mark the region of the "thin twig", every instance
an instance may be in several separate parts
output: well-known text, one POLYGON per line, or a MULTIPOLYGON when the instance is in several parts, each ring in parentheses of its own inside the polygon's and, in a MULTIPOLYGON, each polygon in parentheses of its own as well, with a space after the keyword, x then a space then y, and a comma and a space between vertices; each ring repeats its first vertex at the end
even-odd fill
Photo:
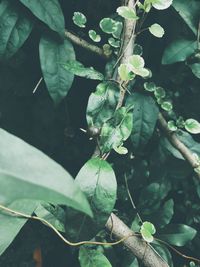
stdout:
POLYGON ((105 54, 103 49, 95 45, 91 44, 85 40, 70 32, 66 30, 65 31, 65 37, 72 41, 75 44, 79 46, 84 48, 84 49, 88 50, 105 59, 111 58, 110 57, 110 55, 105 54))
POLYGON ((33 95, 35 93, 41 83, 43 79, 43 77, 41 77, 33 90, 33 95))

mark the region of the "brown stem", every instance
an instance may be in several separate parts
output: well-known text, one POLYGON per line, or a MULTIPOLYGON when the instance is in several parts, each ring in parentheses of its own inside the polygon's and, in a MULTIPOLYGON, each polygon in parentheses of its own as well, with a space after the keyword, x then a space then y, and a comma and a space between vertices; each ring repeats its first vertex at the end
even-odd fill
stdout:
POLYGON ((82 47, 87 50, 94 53, 99 56, 105 59, 107 59, 111 56, 110 55, 106 55, 103 50, 103 49, 95 45, 93 45, 81 38, 70 32, 66 30, 65 31, 65 37, 67 38, 75 44, 82 47))
POLYGON ((141 260, 146 267, 169 267, 167 263, 161 258, 159 254, 157 254, 155 250, 147 243, 145 241, 138 237, 133 235, 134 233, 131 229, 126 226, 116 215, 112 213, 108 220, 106 224, 106 228, 114 235, 116 239, 120 239, 124 236, 131 236, 122 242, 137 258, 141 260))
MULTIPOLYGON (((129 20, 125 19, 124 24, 124 30, 123 43, 122 48, 121 59, 119 62, 120 64, 124 64, 128 62, 129 57, 132 55, 133 51, 135 38, 135 34, 136 20, 129 20)), ((122 106, 126 92, 123 87, 120 87, 120 94, 118 102, 116 109, 120 108, 122 106)), ((129 0, 127 4, 128 7, 135 9, 135 1, 131 1, 129 0)), ((118 75, 116 80, 121 84, 120 78, 119 75, 118 75)))
MULTIPOLYGON (((176 134, 177 133, 172 132, 168 127, 168 125, 165 119, 161 113, 159 113, 159 115, 158 120, 161 128, 167 137, 169 141, 173 146, 173 147, 177 149, 181 154, 188 162, 192 167, 192 168, 196 168, 199 167, 199 164, 197 163, 193 154, 178 138, 176 134)), ((200 177, 200 174, 197 175, 200 177)))

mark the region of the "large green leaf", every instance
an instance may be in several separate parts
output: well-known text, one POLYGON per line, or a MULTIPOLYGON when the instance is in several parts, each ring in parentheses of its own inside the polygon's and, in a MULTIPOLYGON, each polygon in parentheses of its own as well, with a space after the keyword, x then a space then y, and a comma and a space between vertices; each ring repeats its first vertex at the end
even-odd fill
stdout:
POLYGON ((55 204, 60 204, 67 205, 91 215, 91 211, 87 201, 80 189, 74 182, 73 178, 59 165, 40 151, 16 137, 1 129, 0 130, 0 185, 0 195, 1 203, 9 203, 21 198, 41 200, 55 204))
POLYGON ((186 23, 189 27, 194 33, 196 36, 198 27, 199 20, 200 6, 198 1, 194 0, 190 0, 188 4, 188 0, 174 0, 173 2, 173 6, 174 8, 186 23))
POLYGON ((103 160, 99 158, 92 158, 83 166, 76 177, 75 181, 87 197, 94 215, 93 220, 83 214, 71 211, 67 212, 67 221, 66 230, 69 235, 74 239, 80 239, 78 240, 88 239, 96 235, 104 226, 108 218, 114 207, 116 199, 117 184, 115 174, 110 164, 103 160))
POLYGON ((87 121, 89 125, 89 126, 93 125, 101 127, 104 122, 111 118, 114 112, 117 105, 119 93, 119 88, 114 83, 110 82, 103 82, 98 85, 95 92, 90 95, 87 108, 87 121))
MULTIPOLYGON (((8 213, 3 212, 0 208, 0 255, 3 253, 12 242, 25 223, 26 223, 27 219, 25 218, 14 216, 8 213)), ((16 211, 24 213, 28 215, 31 215, 34 211, 37 205, 38 205, 37 201, 33 200, 20 199, 15 201, 7 207, 16 211)))
POLYGON ((67 94, 73 82, 74 76, 72 73, 65 69, 61 63, 63 63, 69 60, 75 60, 75 53, 72 44, 67 40, 65 40, 61 43, 55 41, 49 37, 43 36, 40 41, 39 49, 40 55, 41 68, 43 73, 44 79, 48 89, 49 93, 55 104, 58 104, 67 94))
POLYGON ((165 50, 162 59, 162 64, 166 65, 167 64, 173 64, 173 63, 185 61, 186 59, 194 53, 197 47, 197 42, 193 40, 180 39, 173 41, 165 50))
POLYGON ((0 2, 0 34, 0 58, 8 58, 10 57, 17 52, 17 51, 23 44, 28 37, 32 30, 33 26, 33 21, 29 18, 28 17, 26 10, 22 10, 14 3, 10 2, 6 0, 4 0, 0 2))
POLYGON ((138 93, 134 93, 131 97, 128 98, 128 103, 132 104, 134 105, 133 116, 133 131, 131 135, 131 140, 134 148, 136 149, 140 147, 145 145, 148 142, 152 135, 157 121, 159 109, 158 108, 152 97, 138 93))
POLYGON ((79 251, 79 256, 80 266, 83 267, 112 267, 112 266, 109 261, 102 252, 98 251, 99 250, 90 249, 86 247, 81 247, 79 251))
POLYGON ((162 240, 176 246, 183 246, 188 242, 192 240, 195 236, 197 232, 195 229, 189 226, 182 224, 171 224, 167 226, 160 232, 159 237, 162 240))
POLYGON ((33 0, 35 1, 27 0, 17 0, 19 1, 24 5, 39 19, 47 25, 51 29, 56 32, 57 32, 62 36, 64 36, 65 26, 64 18, 62 10, 58 1, 59 0, 33 0))
POLYGON ((118 148, 119 147, 123 145, 123 142, 127 140, 130 135, 132 131, 133 125, 133 114, 132 107, 121 107, 115 111, 112 118, 103 124, 103 126, 101 130, 100 139, 99 143, 101 150, 103 153, 108 152, 112 149, 118 148))
POLYGON ((91 206, 92 210, 94 214, 94 221, 101 227, 103 227, 114 207, 116 199, 117 184, 115 174, 110 164, 103 160, 99 158, 93 158, 88 161, 81 169, 78 174, 75 180, 76 184, 78 184, 81 189, 86 195, 91 206))

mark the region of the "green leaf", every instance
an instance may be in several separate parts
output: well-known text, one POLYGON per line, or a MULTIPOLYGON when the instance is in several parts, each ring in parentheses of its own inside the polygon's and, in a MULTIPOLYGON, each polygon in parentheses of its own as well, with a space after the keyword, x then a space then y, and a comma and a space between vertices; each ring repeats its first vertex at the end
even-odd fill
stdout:
MULTIPOLYGON (((0 255, 5 251, 12 242, 17 235, 28 219, 20 217, 14 216, 10 213, 4 212, 4 211, 0 209, 0 232, 1 238, 0 251, 0 255)), ((13 202, 8 206, 7 207, 16 211, 24 213, 28 215, 31 215, 34 211, 38 203, 34 200, 33 200, 20 199, 13 202)))
POLYGON ((155 23, 156 24, 151 25, 149 28, 150 33, 156 37, 161 38, 162 38, 165 32, 164 30, 159 24, 155 23))
POLYGON ((71 236, 76 236, 76 239, 88 239, 94 237, 100 230, 104 228, 105 224, 113 209, 115 204, 116 198, 117 184, 115 174, 110 164, 103 160, 99 158, 93 158, 88 161, 85 164, 81 169, 75 179, 75 182, 81 189, 85 194, 91 206, 94 215, 93 220, 83 214, 77 213, 69 213, 66 220, 67 224, 67 230, 71 236))
POLYGON ((83 67, 85 66, 81 63, 75 60, 70 60, 63 64, 65 69, 73 74, 78 76, 88 78, 86 79, 100 80, 100 81, 104 79, 104 78, 103 74, 99 72, 92 67, 83 67))
POLYGON ((192 63, 194 64, 190 64, 188 65, 192 71, 193 74, 199 79, 200 79, 200 63, 192 63))
POLYGON ((126 19, 133 20, 137 20, 138 18, 134 9, 127 6, 121 6, 117 8, 117 13, 121 16, 126 19))
POLYGON ((87 112, 86 114, 87 122, 89 126, 94 125, 100 128, 103 124, 105 122, 113 116, 116 107, 118 102, 119 90, 118 86, 114 83, 110 82, 103 82, 98 85, 95 92, 90 95, 87 107, 87 112))
POLYGON ((120 41, 115 39, 111 37, 111 38, 108 39, 108 43, 113 47, 115 48, 119 48, 120 46, 120 41))
POLYGON ((61 166, 41 152, 35 148, 16 137, 1 129, 0 130, 0 160, 1 164, 0 169, 0 185, 1 183, 0 191, 1 203, 9 203, 21 198, 25 199, 34 199, 52 203, 66 205, 78 210, 81 210, 87 214, 91 215, 91 211, 87 201, 84 195, 75 183, 72 177, 61 166))
POLYGON ((73 19, 72 17, 74 24, 75 24, 80 27, 83 28, 85 28, 85 23, 86 25, 87 20, 84 14, 80 12, 74 12, 73 19))
POLYGON ((90 29, 89 34, 90 39, 91 39, 95 42, 100 42, 101 40, 101 36, 96 33, 96 31, 92 30, 91 30, 90 29))
POLYGON ((155 225, 160 228, 162 228, 168 224, 169 224, 172 219, 172 218, 174 214, 174 201, 171 199, 168 200, 156 210, 149 214, 149 216, 145 216, 145 219, 150 220, 155 225))
POLYGON ((101 30, 102 28, 102 31, 109 34, 113 33, 117 31, 117 22, 114 20, 110 18, 104 18, 100 21, 100 25, 99 23, 101 30))
POLYGON ((118 147, 114 147, 115 152, 116 152, 121 155, 124 155, 128 153, 128 149, 126 147, 120 146, 118 147))
POLYGON ((157 121, 159 110, 155 102, 152 97, 148 96, 139 93, 135 93, 130 97, 127 99, 128 103, 132 103, 134 105, 133 120, 133 129, 134 129, 131 135, 131 139, 134 149, 138 149, 147 144, 153 133, 157 121))
POLYGON ((154 92, 154 94, 157 99, 162 98, 163 98, 167 95, 166 94, 165 90, 161 87, 157 87, 154 92))
POLYGON ((194 0, 190 0, 188 9, 188 0, 174 0, 173 3, 173 7, 178 13, 182 18, 188 26, 193 32, 196 36, 198 27, 199 20, 200 6, 198 1, 194 0))
POLYGON ((121 64, 118 69, 118 72, 120 77, 122 81, 128 81, 134 79, 135 75, 132 73, 130 71, 127 65, 128 64, 121 64))
POLYGON ((101 148, 104 153, 108 152, 112 149, 121 146, 125 140, 127 140, 130 135, 132 131, 133 123, 133 110, 132 112, 133 107, 122 107, 118 109, 117 109, 110 120, 104 123, 101 132, 99 144, 101 148))
POLYGON ((47 86, 49 93, 55 104, 59 104, 61 101, 67 94, 73 83, 74 75, 62 66, 60 63, 75 59, 75 53, 73 47, 69 41, 65 40, 61 43, 55 41, 46 36, 43 36, 40 41, 39 47, 40 59, 41 67, 45 82, 47 86))
POLYGON ((187 119, 185 122, 185 129, 189 132, 193 134, 199 134, 200 132, 200 123, 197 121, 193 119, 187 119))
POLYGON ((162 10, 166 9, 170 7, 170 5, 172 5, 173 0, 153 0, 152 3, 152 4, 155 9, 162 10))
POLYGON ((173 63, 185 61, 186 59, 194 53, 197 47, 197 45, 196 41, 191 40, 193 41, 183 39, 179 39, 172 42, 165 50, 162 59, 162 64, 166 65, 167 64, 173 64, 173 63))
POLYGON ((164 260, 168 263, 170 267, 173 267, 174 266, 173 263, 172 255, 171 254, 167 247, 157 241, 154 240, 154 241, 151 245, 164 260))
POLYGON ((177 129, 176 123, 172 120, 171 120, 169 121, 168 122, 168 128, 172 131, 177 131, 178 127, 177 129))
POLYGON ((159 239, 160 239, 172 245, 179 246, 183 246, 194 238, 197 232, 195 229, 189 226, 182 224, 171 224, 167 226, 159 233, 159 239))
MULTIPOLYGON (((28 219, 27 218, 17 217, 5 212, 0 209, 0 234, 1 238, 0 247, 0 255, 7 249, 17 235, 28 219)), ((37 201, 33 200, 20 199, 13 202, 8 206, 7 207, 16 211, 24 213, 28 215, 31 215, 34 211, 37 206, 37 201)))
POLYGON ((34 1, 26 0, 17 0, 19 1, 24 5, 40 20, 46 24, 49 28, 58 33, 63 37, 64 37, 65 27, 65 23, 63 13, 59 3, 58 0, 38 0, 34 1))
POLYGON ((163 101, 165 102, 162 102, 161 106, 163 110, 168 111, 168 112, 172 110, 173 108, 172 103, 168 101, 163 101))
POLYGON ((150 222, 146 222, 148 221, 144 222, 143 223, 141 228, 142 228, 146 229, 149 233, 153 235, 154 234, 156 233, 156 230, 154 225, 150 222))
POLYGON ((128 60, 128 64, 129 70, 133 72, 135 74, 143 77, 147 77, 149 75, 149 71, 148 70, 144 68, 145 63, 143 58, 141 56, 137 55, 133 55, 131 56, 130 56, 128 60))
POLYGON ((6 0, 2 0, 0 4, 0 29, 1 27, 0 36, 0 58, 8 58, 14 55, 23 44, 31 33, 33 26, 33 22, 29 17, 26 11, 24 9, 22 14, 22 10, 19 7, 14 4, 16 3, 12 3, 6 0))
POLYGON ((159 207, 160 209, 161 202, 167 195, 170 189, 170 185, 167 183, 151 183, 151 184, 143 188, 141 193, 140 195, 138 208, 145 216, 153 213, 158 211, 159 207))
POLYGON ((79 258, 80 266, 83 267, 112 267, 112 266, 108 260, 103 254, 103 253, 97 250, 87 248, 82 246, 79 251, 79 258))
POLYGON ((154 240, 153 235, 154 233, 155 235, 156 230, 153 224, 149 222, 146 221, 145 223, 144 221, 141 227, 140 232, 142 236, 142 237, 145 241, 149 243, 153 241, 154 240))
POLYGON ((155 91, 156 87, 156 86, 154 82, 145 82, 144 85, 144 89, 147 91, 151 92, 155 91))

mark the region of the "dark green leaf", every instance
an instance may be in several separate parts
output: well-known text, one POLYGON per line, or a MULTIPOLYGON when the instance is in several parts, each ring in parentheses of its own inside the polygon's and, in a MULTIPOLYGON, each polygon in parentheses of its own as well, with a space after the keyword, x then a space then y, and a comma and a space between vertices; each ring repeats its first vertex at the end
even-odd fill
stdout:
MULTIPOLYGON (((103 227, 107 220, 114 207, 116 199, 116 194, 117 186, 115 174, 111 166, 105 161, 99 158, 95 158, 90 160, 82 167, 77 176, 75 180, 76 184, 78 184, 81 189, 87 197, 92 209, 94 213, 94 220, 98 227, 103 227)), ((81 225, 88 227, 86 220, 85 225, 81 225)))
POLYGON ((65 39, 61 44, 45 36, 43 36, 40 41, 39 49, 40 55, 41 68, 43 73, 44 79, 48 89, 49 93, 55 104, 57 104, 66 96, 68 92, 71 87, 74 77, 72 73, 65 69, 61 63, 66 61, 75 59, 75 53, 73 47, 69 41, 65 39))
POLYGON ((90 79, 97 80, 103 80, 104 78, 103 74, 97 71, 92 67, 87 68, 81 63, 75 60, 69 60, 71 61, 67 61, 64 65, 64 68, 68 71, 78 76, 83 77, 90 79))
POLYGON ((199 20, 200 6, 198 1, 194 0, 190 0, 189 5, 188 7, 188 0, 174 0, 173 2, 173 6, 174 8, 182 18, 189 27, 193 32, 196 36, 198 27, 199 20))
POLYGON ((114 83, 110 82, 103 82, 98 85, 95 92, 90 95, 87 108, 87 121, 89 126, 94 125, 98 127, 99 126, 101 127, 104 122, 111 118, 114 112, 117 105, 119 93, 119 88, 114 83))
POLYGON ((59 3, 58 0, 33 0, 35 1, 27 0, 17 0, 19 1, 24 5, 40 20, 46 24, 49 28, 58 33, 62 36, 64 36, 65 29, 65 25, 63 13, 59 3))
POLYGON ((103 253, 97 250, 86 248, 88 247, 81 247, 79 251, 79 259, 81 267, 112 267, 112 266, 108 260, 103 253))
POLYGON ((87 201, 84 195, 79 188, 74 182, 73 178, 58 164, 37 149, 29 145, 20 139, 1 129, 0 132, 0 160, 1 164, 0 169, 0 185, 1 183, 0 191, 1 203, 9 203, 20 198, 35 199, 57 204, 67 205, 91 215, 91 211, 87 201))
POLYGON ((159 240, 160 239, 166 242, 167 242, 172 245, 179 246, 183 246, 188 242, 192 240, 195 236, 197 232, 195 229, 189 226, 182 224, 171 224, 167 226, 160 232, 159 236, 159 240))
POLYGON ((157 241, 153 240, 155 241, 151 244, 152 246, 163 259, 168 263, 170 267, 173 267, 173 263, 172 256, 170 252, 167 247, 157 241))
POLYGON ((162 59, 162 64, 166 65, 167 64, 173 64, 173 63, 185 61, 186 59, 194 53, 197 47, 197 42, 192 40, 180 39, 173 41, 165 50, 162 59))
POLYGON ((152 214, 153 212, 157 211, 160 206, 161 202, 167 195, 170 189, 169 185, 164 183, 161 184, 157 183, 151 183, 151 184, 144 188, 141 193, 139 200, 139 204, 138 207, 144 215, 152 214))
POLYGON ((21 9, 13 3, 10 2, 6 0, 2 0, 0 4, 0 54, 0 58, 8 58, 15 54, 20 47, 21 47, 28 37, 32 30, 33 26, 33 22, 32 20, 28 18, 27 12, 23 11, 23 14, 21 9))
POLYGON ((132 131, 133 125, 133 113, 132 108, 126 107, 122 107, 118 109, 117 109, 114 114, 112 118, 103 124, 103 126, 101 130, 100 140, 99 142, 101 149, 103 153, 108 152, 112 149, 118 147, 122 145, 124 141, 126 141, 130 135, 132 131))
POLYGON ((148 142, 152 135, 157 121, 158 115, 159 110, 155 102, 152 97, 148 96, 139 93, 135 93, 130 97, 128 99, 128 103, 129 103, 134 105, 133 118, 133 131, 131 135, 131 140, 134 148, 136 149, 140 147, 145 145, 148 142))
MULTIPOLYGON (((27 218, 17 217, 10 214, 3 212, 0 208, 0 255, 5 251, 12 242, 21 229, 27 221, 28 220, 27 218)), ((19 199, 10 204, 8 207, 9 208, 19 212, 26 213, 24 214, 31 215, 34 211, 35 209, 38 204, 37 201, 33 200, 19 199)))
POLYGON ((198 78, 200 79, 200 63, 195 63, 193 64, 189 64, 190 69, 191 69, 193 74, 198 78))

